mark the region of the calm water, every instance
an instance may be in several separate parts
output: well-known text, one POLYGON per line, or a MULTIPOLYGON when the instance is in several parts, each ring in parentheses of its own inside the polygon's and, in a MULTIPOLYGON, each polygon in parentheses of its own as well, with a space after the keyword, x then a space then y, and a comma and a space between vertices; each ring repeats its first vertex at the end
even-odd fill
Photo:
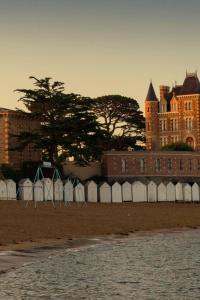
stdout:
POLYGON ((138 299, 161 300, 166 299, 185 300, 200 299, 200 230, 195 230, 176 233, 161 233, 150 236, 137 236, 130 238, 93 246, 76 250, 55 250, 51 251, 51 255, 47 251, 47 257, 30 264, 27 264, 11 272, 0 276, 0 299, 93 299, 138 299))

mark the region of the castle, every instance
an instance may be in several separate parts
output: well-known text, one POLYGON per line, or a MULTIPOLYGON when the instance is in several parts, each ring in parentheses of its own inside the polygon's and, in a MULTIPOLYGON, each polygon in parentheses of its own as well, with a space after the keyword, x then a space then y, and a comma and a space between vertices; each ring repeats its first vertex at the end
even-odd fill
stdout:
POLYGON ((196 150, 200 150, 200 83, 196 73, 186 73, 186 77, 182 85, 175 85, 170 91, 170 87, 162 85, 160 87, 160 100, 158 100, 152 83, 151 81, 145 102, 146 133, 146 142, 147 150, 158 150, 168 144, 179 142, 183 142, 188 144, 196 150))

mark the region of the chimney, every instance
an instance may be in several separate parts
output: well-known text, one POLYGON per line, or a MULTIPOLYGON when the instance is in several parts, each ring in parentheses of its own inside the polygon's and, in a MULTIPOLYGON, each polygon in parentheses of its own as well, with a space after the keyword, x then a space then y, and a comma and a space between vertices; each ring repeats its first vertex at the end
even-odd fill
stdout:
POLYGON ((169 93, 170 89, 170 87, 168 86, 161 85, 160 87, 159 85, 160 91, 160 100, 166 99, 166 95, 169 93))

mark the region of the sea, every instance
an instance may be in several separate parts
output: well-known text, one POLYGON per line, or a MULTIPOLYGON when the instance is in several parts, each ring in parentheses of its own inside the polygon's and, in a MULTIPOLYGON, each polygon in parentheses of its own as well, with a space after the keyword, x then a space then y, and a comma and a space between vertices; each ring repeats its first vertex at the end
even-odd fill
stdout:
POLYGON ((36 260, 22 264, 15 269, 0 275, 0 299, 4 300, 9 299, 22 299, 26 300, 33 299, 54 299, 58 300, 63 299, 71 300, 76 299, 96 300, 101 299, 111 300, 124 299, 149 300, 187 300, 200 299, 200 229, 192 230, 166 232, 159 232, 134 235, 125 238, 97 239, 88 246, 69 249, 64 247, 60 249, 46 250, 41 257, 39 252, 36 260))

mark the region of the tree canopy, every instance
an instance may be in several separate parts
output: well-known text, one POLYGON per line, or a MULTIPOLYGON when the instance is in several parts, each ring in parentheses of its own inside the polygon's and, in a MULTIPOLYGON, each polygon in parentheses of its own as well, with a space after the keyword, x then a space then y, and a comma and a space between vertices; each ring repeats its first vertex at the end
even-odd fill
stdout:
POLYGON ((21 148, 32 142, 36 148, 43 150, 43 155, 52 162, 58 161, 59 157, 74 156, 76 160, 82 163, 87 162, 90 157, 91 159, 94 152, 94 157, 98 155, 98 151, 92 152, 92 140, 94 141, 99 136, 101 136, 101 131, 98 127, 98 124, 95 117, 91 112, 89 99, 76 94, 64 94, 64 83, 57 81, 51 82, 51 78, 38 79, 37 77, 29 77, 34 80, 35 89, 17 89, 16 91, 23 94, 19 100, 23 102, 28 111, 29 112, 21 111, 21 112, 32 117, 34 117, 40 120, 40 128, 32 133, 22 132, 18 138, 21 144, 21 148))
POLYGON ((127 150, 128 148, 139 149, 144 141, 144 118, 136 100, 118 95, 110 95, 92 99, 77 94, 69 93, 65 93, 64 83, 59 81, 53 81, 48 77, 41 79, 31 76, 30 79, 34 80, 34 89, 17 89, 16 91, 21 94, 19 100, 25 105, 26 110, 19 110, 24 114, 32 118, 38 119, 40 123, 40 128, 31 132, 22 132, 18 137, 19 144, 18 150, 23 148, 30 143, 36 148, 42 150, 43 158, 47 159, 54 163, 62 160, 68 157, 73 156, 76 162, 83 165, 92 160, 100 159, 102 151, 111 149, 122 150, 127 150))
POLYGON ((120 150, 126 150, 130 147, 134 149, 140 149, 145 139, 144 135, 145 121, 142 113, 139 109, 139 105, 135 99, 118 95, 107 95, 105 96, 99 97, 93 100, 93 104, 92 108, 94 113, 98 119, 101 128, 106 132, 107 136, 106 144, 104 146, 105 150, 113 149, 120 150))

